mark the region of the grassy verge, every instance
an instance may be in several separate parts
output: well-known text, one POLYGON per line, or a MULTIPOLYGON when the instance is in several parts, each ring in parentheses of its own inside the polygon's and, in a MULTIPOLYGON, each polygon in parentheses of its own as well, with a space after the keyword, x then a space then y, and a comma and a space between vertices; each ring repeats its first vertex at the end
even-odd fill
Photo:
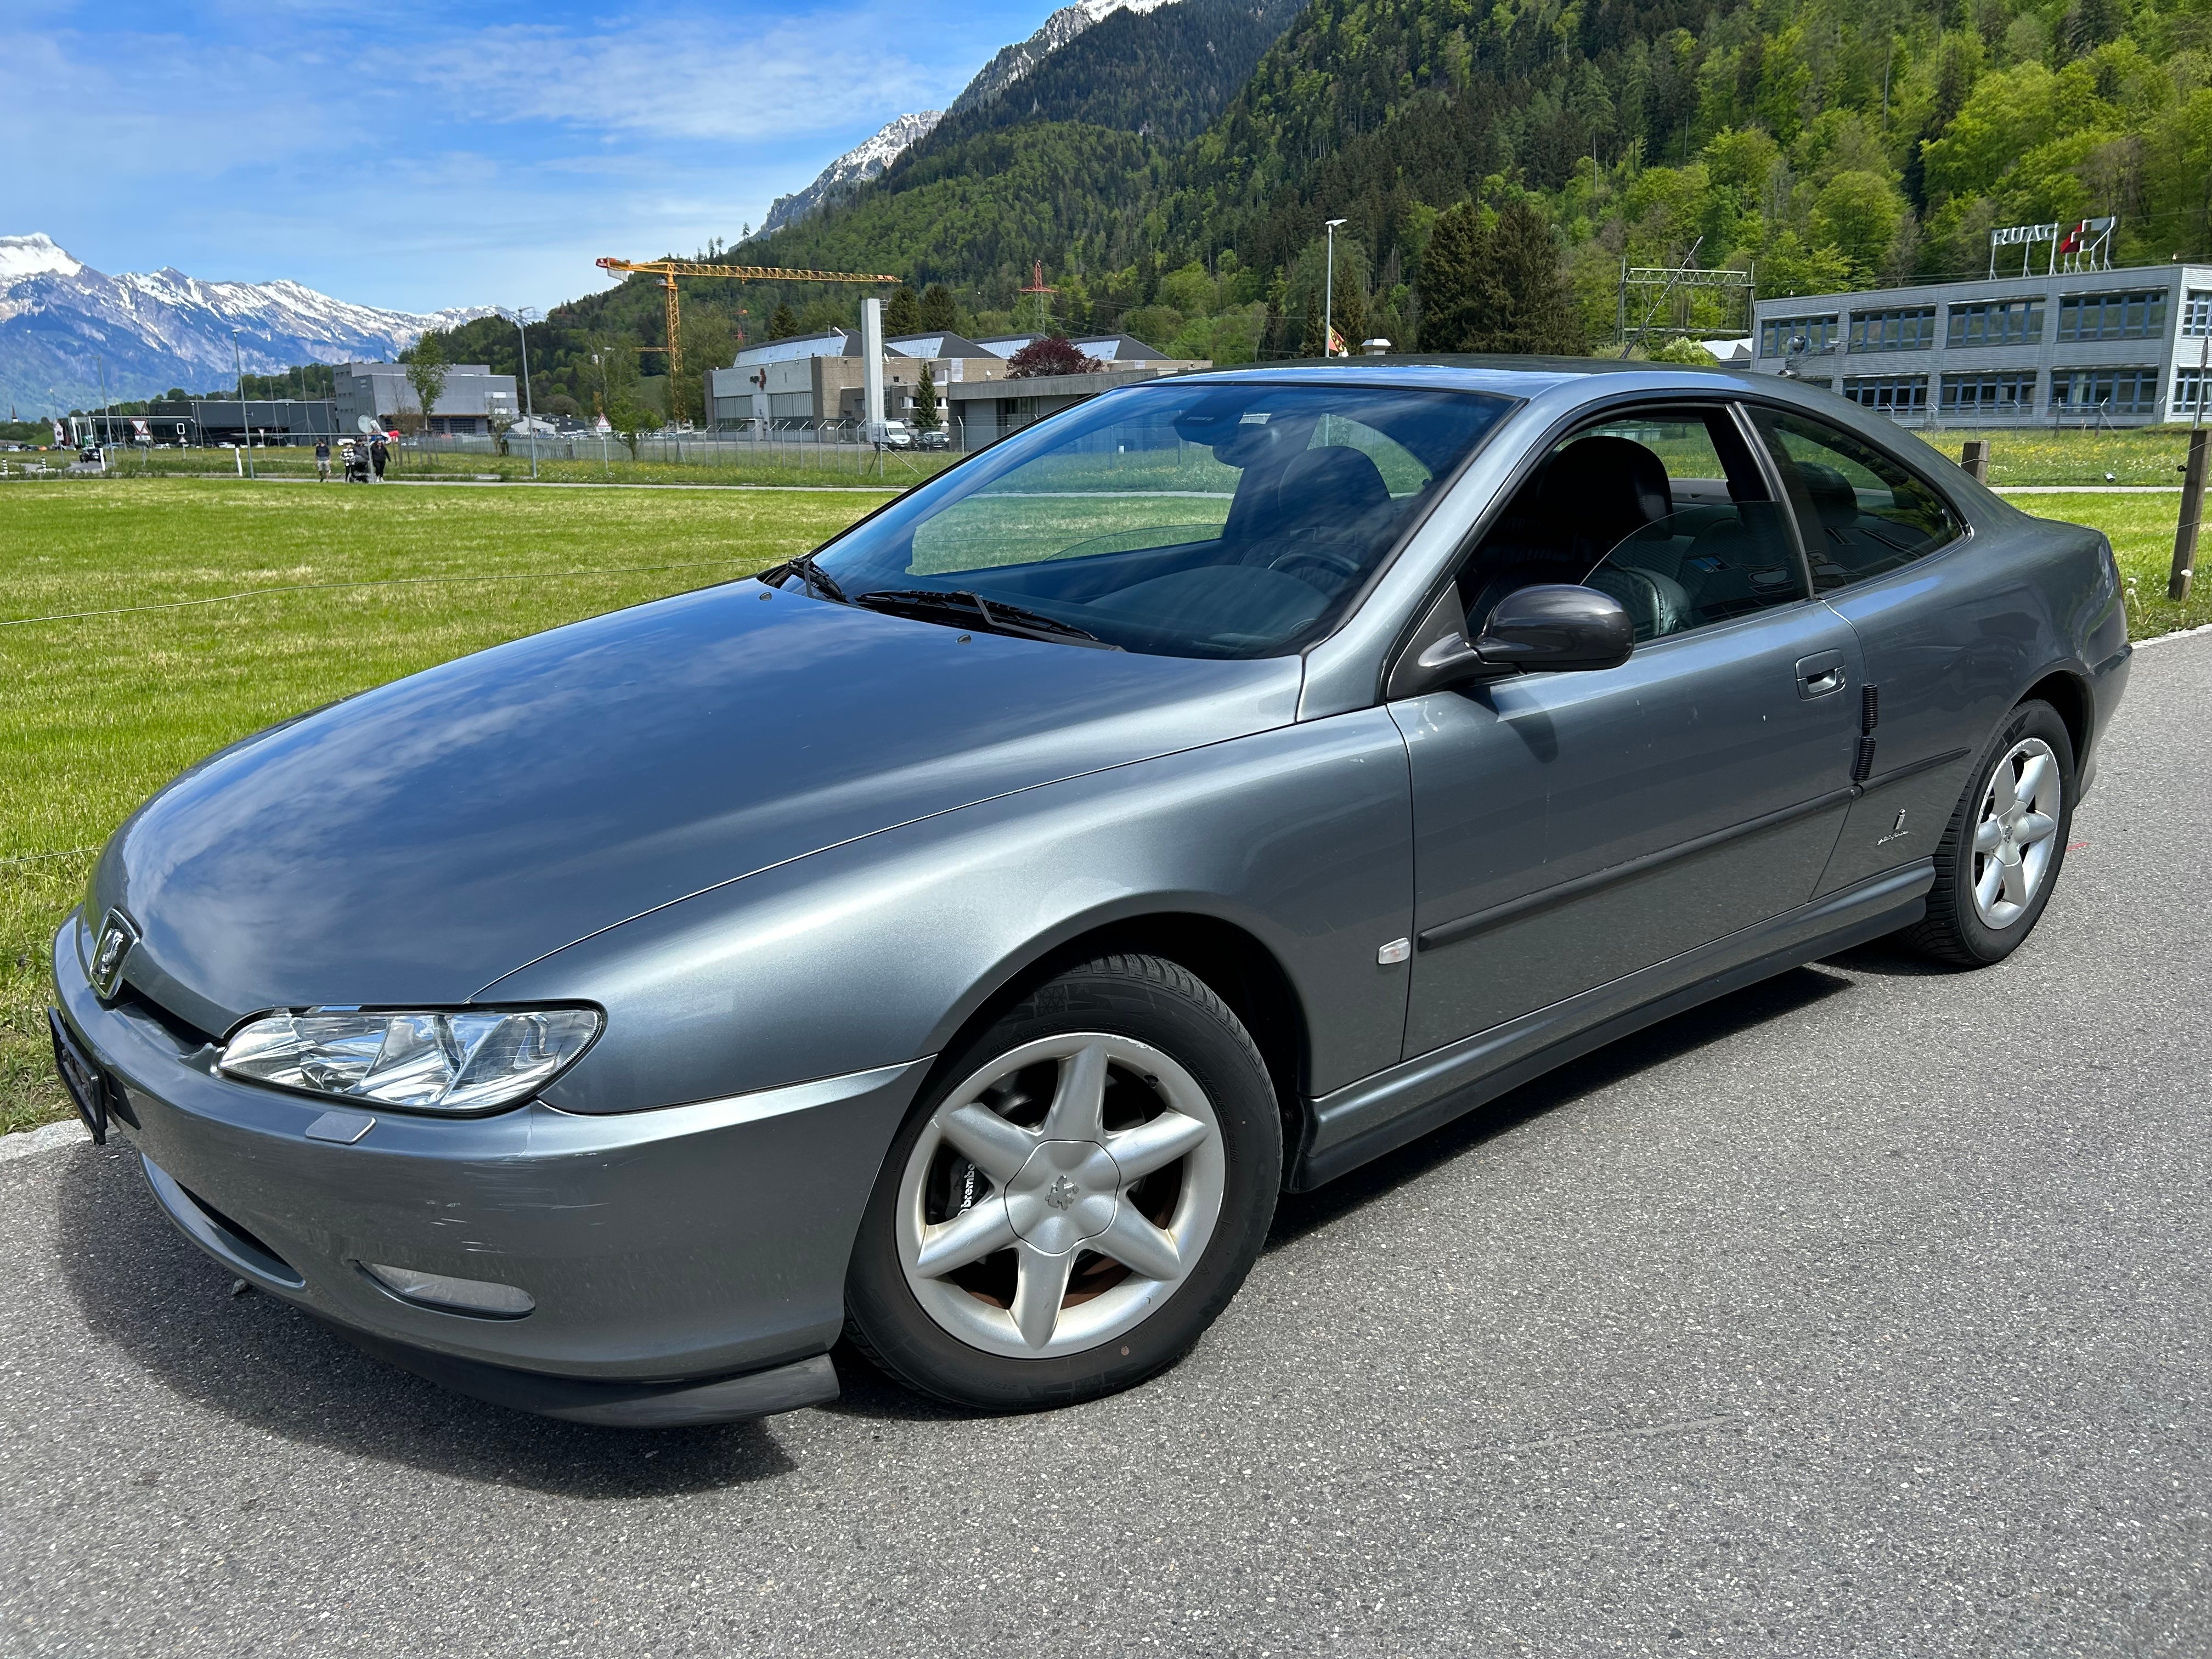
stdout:
MULTIPOLYGON (((95 848, 140 800, 200 756, 288 714, 478 648, 618 606, 744 574, 818 543, 875 504, 868 495, 718 495, 684 492, 268 489, 226 481, 123 480, 0 489, 0 1133, 65 1116, 43 1030, 47 939, 82 890, 95 848)), ((2130 624, 2136 637, 2212 621, 2212 582, 2185 606, 2163 599, 2177 497, 2085 495, 2019 498, 2030 512, 2094 526, 2111 537, 2131 587, 2130 624)))
MULTIPOLYGON (((692 483, 908 487, 958 459, 945 452, 887 453, 880 458, 855 446, 796 444, 751 453, 691 447, 709 459, 659 459, 647 446, 645 459, 633 461, 623 445, 616 441, 603 458, 595 444, 574 461, 540 457, 538 478, 548 483, 692 483)), ((531 463, 526 445, 512 444, 508 455, 404 450, 394 452, 387 476, 399 480, 483 479, 521 483, 530 480, 531 463)), ((111 451, 116 479, 183 477, 237 480, 236 463, 230 449, 111 451)), ((307 479, 317 476, 312 447, 256 449, 251 459, 259 479, 307 479)), ((8 459, 11 462, 43 459, 59 471, 74 459, 74 451, 8 459)), ((58 477, 45 483, 73 488, 87 480, 58 477)), ((333 478, 342 471, 334 454, 333 478)))
POLYGON ((2039 516, 2070 521, 2100 529, 2111 538, 2127 590, 2130 635, 2136 640, 2212 622, 2212 582, 2204 566, 2212 546, 2201 550, 2199 571, 2188 601, 2175 604, 2166 598, 2180 499, 2179 495, 2126 495, 2083 494, 2011 497, 2014 505, 2039 516))
POLYGON ((875 504, 871 495, 710 495, 686 492, 306 489, 161 479, 0 489, 0 621, 203 600, 257 588, 288 588, 246 599, 0 629, 0 1133, 64 1116, 43 1031, 47 939, 82 890, 95 848, 141 799, 201 755, 286 715, 465 653, 574 619, 746 573, 815 545, 875 504), (382 586, 304 586, 485 575, 382 586))
POLYGON ((2186 428, 2161 427, 2105 431, 2024 428, 1973 429, 1942 428, 1918 430, 1918 436, 1955 461, 1967 439, 1985 439, 1990 443, 1990 484, 1994 487, 2078 485, 2179 486, 2189 440, 2186 428))

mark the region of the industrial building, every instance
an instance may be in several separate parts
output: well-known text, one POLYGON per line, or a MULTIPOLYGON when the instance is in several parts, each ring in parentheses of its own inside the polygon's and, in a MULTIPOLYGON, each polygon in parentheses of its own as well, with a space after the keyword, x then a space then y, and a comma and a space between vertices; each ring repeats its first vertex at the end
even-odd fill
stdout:
POLYGON ((339 425, 337 406, 328 399, 154 399, 146 416, 137 419, 102 417, 101 429, 109 442, 147 442, 165 447, 228 446, 248 442, 259 446, 307 445, 354 428, 339 425))
POLYGON ((2197 414, 2212 335, 2212 266, 2176 264, 2130 269, 2063 269, 1855 293, 1762 300, 1754 304, 1755 356, 1747 367, 1826 386, 1908 427, 2021 424, 2140 426, 2192 420, 2197 414))
MULTIPOLYGON (((716 428, 817 428, 863 420, 865 356, 859 331, 835 329, 818 334, 763 343, 741 349, 732 368, 711 372, 716 428)), ((1079 395, 1046 390, 1043 380, 1024 380, 1018 397, 979 391, 1008 379, 1008 358, 1038 335, 979 342, 942 331, 884 340, 885 417, 911 422, 921 368, 927 362, 947 417, 963 422, 964 441, 972 446, 1073 400, 1079 395)), ((1054 382, 1084 380, 1085 397, 1114 385, 1211 366, 1206 362, 1167 361, 1128 336, 1113 336, 1072 342, 1088 355, 1109 360, 1109 368, 1092 375, 1051 377, 1054 382)))
POLYGON ((1120 365, 1097 372, 1017 379, 974 380, 945 389, 944 394, 948 416, 957 421, 966 447, 977 448, 1055 412, 1115 387, 1212 365, 1153 359, 1140 366, 1120 365))
MULTIPOLYGON (((485 435, 517 420, 522 413, 515 375, 495 374, 483 364, 450 365, 445 385, 428 415, 428 429, 432 433, 485 435)), ((406 379, 406 365, 380 362, 348 362, 333 366, 336 411, 343 432, 359 431, 362 416, 386 429, 398 426, 399 416, 421 414, 413 386, 406 379)))

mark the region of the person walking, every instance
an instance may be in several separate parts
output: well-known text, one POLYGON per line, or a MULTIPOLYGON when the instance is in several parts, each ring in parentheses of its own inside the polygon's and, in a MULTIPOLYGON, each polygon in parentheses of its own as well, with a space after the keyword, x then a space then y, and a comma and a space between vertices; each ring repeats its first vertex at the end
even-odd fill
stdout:
POLYGON ((319 482, 329 482, 331 477, 331 447, 327 437, 319 436, 314 447, 314 455, 318 471, 319 482))
POLYGON ((370 453, 376 483, 383 483, 389 455, 388 446, 383 434, 380 433, 373 440, 370 446, 370 453))

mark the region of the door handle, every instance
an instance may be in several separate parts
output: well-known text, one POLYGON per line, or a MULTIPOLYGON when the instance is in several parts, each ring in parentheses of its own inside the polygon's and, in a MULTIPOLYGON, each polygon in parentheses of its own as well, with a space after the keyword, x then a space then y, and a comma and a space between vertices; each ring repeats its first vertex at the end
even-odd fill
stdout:
POLYGON ((1802 699, 1810 700, 1827 696, 1841 691, 1847 684, 1845 659, 1841 651, 1827 651, 1798 659, 1796 667, 1798 696, 1802 699))

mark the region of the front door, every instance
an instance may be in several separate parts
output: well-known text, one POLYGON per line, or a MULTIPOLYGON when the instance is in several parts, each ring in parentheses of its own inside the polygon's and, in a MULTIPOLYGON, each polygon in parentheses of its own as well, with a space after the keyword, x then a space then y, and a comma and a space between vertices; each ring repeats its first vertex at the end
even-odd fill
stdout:
POLYGON ((1521 675, 1401 700, 1391 706, 1411 755, 1416 861, 1416 939, 1406 1054, 1421 1054, 1495 1026, 1805 903, 1827 860, 1847 807, 1857 730, 1858 646, 1851 628, 1809 594, 1804 565, 1749 445, 1728 409, 1717 405, 1619 417, 1570 434, 1470 558, 1460 584, 1480 612, 1522 580, 1581 580, 1622 599, 1639 638, 1629 662, 1607 672, 1521 675))

